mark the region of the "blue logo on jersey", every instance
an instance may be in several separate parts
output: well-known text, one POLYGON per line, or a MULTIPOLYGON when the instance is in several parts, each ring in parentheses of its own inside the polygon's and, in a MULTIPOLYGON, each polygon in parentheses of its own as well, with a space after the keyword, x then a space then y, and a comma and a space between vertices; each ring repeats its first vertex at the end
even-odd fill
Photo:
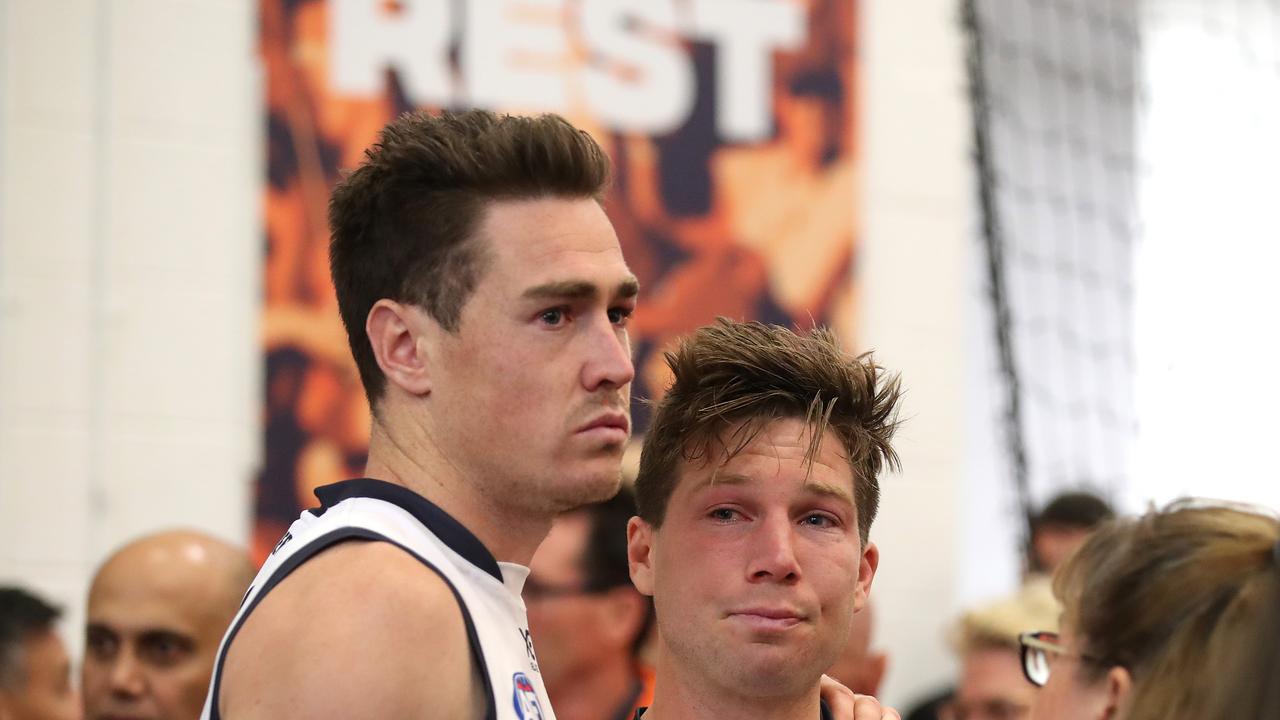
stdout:
POLYGON ((524 673, 518 672, 513 675, 513 703, 517 717, 523 720, 545 720, 539 704, 535 687, 524 673))

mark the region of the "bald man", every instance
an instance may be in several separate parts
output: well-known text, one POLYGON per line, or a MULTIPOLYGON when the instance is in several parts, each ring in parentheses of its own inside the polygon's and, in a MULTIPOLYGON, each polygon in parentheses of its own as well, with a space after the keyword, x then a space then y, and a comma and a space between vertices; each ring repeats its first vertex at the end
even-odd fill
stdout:
POLYGON ((207 535, 188 531, 171 531, 143 537, 123 547, 108 559, 95 575, 89 595, 85 654, 81 673, 86 720, 144 719, 149 720, 195 720, 200 715, 219 642, 254 575, 253 565, 244 551, 207 535))

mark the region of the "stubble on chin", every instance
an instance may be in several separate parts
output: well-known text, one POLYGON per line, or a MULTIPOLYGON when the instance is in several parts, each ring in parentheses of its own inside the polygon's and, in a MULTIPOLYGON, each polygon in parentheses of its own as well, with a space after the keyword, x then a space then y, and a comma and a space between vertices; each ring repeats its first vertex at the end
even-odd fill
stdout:
POLYGON ((535 477, 513 478, 496 490, 497 500, 511 509, 523 513, 541 515, 556 515, 588 505, 607 500, 616 495, 622 482, 620 460, 613 469, 571 479, 562 477, 535 477))

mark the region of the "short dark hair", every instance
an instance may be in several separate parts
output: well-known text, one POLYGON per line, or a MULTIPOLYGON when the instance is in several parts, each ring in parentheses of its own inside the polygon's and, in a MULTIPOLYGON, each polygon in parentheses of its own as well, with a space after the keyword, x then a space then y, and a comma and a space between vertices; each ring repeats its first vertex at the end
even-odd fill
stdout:
POLYGON ((50 631, 61 615, 61 610, 31 593, 17 587, 2 587, 0 591, 0 688, 11 688, 19 686, 25 681, 25 669, 22 657, 23 644, 31 637, 50 631))
POLYGON ((722 319, 693 333, 666 357, 675 381, 656 408, 644 443, 636 486, 639 515, 656 528, 662 523, 669 498, 678 482, 682 461, 708 460, 712 442, 723 442, 729 458, 746 447, 770 420, 789 417, 803 418, 814 428, 810 459, 828 428, 840 439, 852 470, 860 537, 865 544, 879 506, 879 474, 884 466, 897 467, 898 458, 890 443, 898 424, 896 410, 900 394, 900 380, 873 362, 869 353, 854 357, 843 352, 833 331, 819 328, 802 335, 779 326, 722 319), (729 427, 744 422, 730 440, 720 437, 729 427))
POLYGON ((602 199, 609 181, 610 159, 589 135, 556 115, 514 116, 479 110, 432 115, 425 112, 407 113, 385 127, 360 166, 335 187, 329 207, 331 274, 350 347, 371 405, 381 396, 386 384, 364 329, 369 310, 381 298, 403 301, 422 307, 447 330, 456 331, 462 308, 484 270, 485 248, 473 239, 485 207, 494 200, 557 197, 602 199))
POLYGON ((1037 528, 1046 526, 1078 528, 1084 530, 1091 529, 1114 517, 1114 512, 1108 503, 1097 495, 1083 491, 1073 491, 1056 495, 1033 520, 1033 527, 1037 528))

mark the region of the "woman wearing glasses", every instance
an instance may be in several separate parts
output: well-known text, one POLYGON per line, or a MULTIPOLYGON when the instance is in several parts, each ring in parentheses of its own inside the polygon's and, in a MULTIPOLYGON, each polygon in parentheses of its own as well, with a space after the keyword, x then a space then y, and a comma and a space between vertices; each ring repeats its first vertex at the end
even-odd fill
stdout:
POLYGON ((1280 719, 1280 524, 1274 516, 1235 507, 1183 501, 1141 518, 1116 521, 1097 530, 1055 577, 1054 590, 1065 606, 1061 634, 1029 633, 1022 637, 1023 671, 1032 683, 1042 686, 1031 716, 1036 720, 1142 720, 1254 718, 1280 719))

